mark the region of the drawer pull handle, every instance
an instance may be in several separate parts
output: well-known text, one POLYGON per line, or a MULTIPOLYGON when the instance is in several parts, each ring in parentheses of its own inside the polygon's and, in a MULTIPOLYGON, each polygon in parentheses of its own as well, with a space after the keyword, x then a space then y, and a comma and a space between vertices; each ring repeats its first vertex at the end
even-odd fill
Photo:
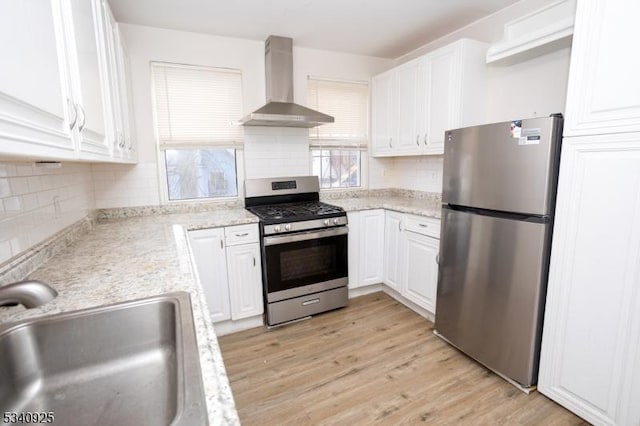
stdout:
POLYGON ((428 227, 428 225, 426 224, 420 223, 419 226, 422 227, 428 227))
POLYGON ((309 300, 302 302, 302 304, 303 306, 307 306, 313 304, 318 303, 320 302, 320 298, 317 298, 309 300))
POLYGON ((436 262, 439 266, 440 262, 440 259, 439 252, 436 256, 436 262))
POLYGON ((239 234, 235 234, 236 237, 244 237, 249 235, 249 233, 247 232, 239 234))

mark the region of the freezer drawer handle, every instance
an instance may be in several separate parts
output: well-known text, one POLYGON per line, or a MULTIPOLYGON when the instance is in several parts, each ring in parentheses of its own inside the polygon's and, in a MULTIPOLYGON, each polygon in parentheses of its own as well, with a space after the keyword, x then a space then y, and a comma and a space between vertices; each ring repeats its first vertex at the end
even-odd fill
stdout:
POLYGON ((307 306, 312 304, 319 303, 320 302, 320 298, 314 298, 316 299, 312 299, 302 302, 303 307, 304 306, 307 306))

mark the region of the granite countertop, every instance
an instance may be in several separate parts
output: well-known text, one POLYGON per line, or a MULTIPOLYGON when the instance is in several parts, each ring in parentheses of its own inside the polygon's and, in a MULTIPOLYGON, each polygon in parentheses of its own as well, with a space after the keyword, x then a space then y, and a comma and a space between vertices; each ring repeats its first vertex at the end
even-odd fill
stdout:
MULTIPOLYGON (((24 319, 122 302, 178 291, 190 292, 210 424, 240 424, 213 325, 208 314, 203 291, 194 272, 188 247, 186 231, 259 222, 258 218, 234 204, 208 211, 176 214, 151 214, 140 216, 137 208, 101 212, 102 220, 87 234, 56 255, 28 277, 44 281, 55 287, 59 294, 57 298, 41 307, 27 310, 21 306, 0 307, 0 324, 24 319)), ((415 198, 399 196, 365 196, 356 198, 326 199, 328 203, 343 207, 347 212, 372 209, 384 209, 436 218, 440 218, 440 201, 433 198, 415 198)))
POLYGON ((439 200, 430 198, 412 198, 397 196, 390 197, 368 197, 341 199, 326 199, 327 203, 339 206, 348 212, 375 209, 384 209, 434 218, 441 219, 441 203, 439 200))
POLYGON ((257 218, 243 209, 221 209, 214 211, 198 213, 146 216, 105 221, 97 224, 91 232, 52 258, 44 265, 31 274, 30 278, 42 280, 53 286, 60 293, 57 298, 41 307, 27 310, 20 306, 0 308, 0 323, 12 322, 23 319, 126 301, 177 291, 188 291, 191 297, 209 417, 211 424, 239 424, 238 418, 218 343, 206 306, 204 295, 193 271, 186 236, 186 230, 208 228, 258 222, 257 218))

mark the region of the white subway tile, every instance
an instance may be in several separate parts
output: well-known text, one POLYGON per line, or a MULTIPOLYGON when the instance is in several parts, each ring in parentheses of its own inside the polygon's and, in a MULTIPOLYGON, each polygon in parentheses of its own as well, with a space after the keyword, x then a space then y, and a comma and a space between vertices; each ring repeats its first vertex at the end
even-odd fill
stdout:
POLYGON ((0 241, 0 263, 7 261, 12 258, 11 246, 9 241, 0 241))
POLYGON ((17 214, 23 211, 23 206, 21 197, 17 196, 13 196, 15 197, 11 197, 3 199, 3 203, 4 207, 6 213, 11 214, 17 214))
POLYGON ((10 180, 9 178, 0 178, 0 198, 4 198, 12 196, 13 194, 11 189, 10 180))
POLYGON ((16 166, 16 172, 17 176, 30 176, 34 174, 34 168, 32 164, 28 163, 17 163, 16 166))

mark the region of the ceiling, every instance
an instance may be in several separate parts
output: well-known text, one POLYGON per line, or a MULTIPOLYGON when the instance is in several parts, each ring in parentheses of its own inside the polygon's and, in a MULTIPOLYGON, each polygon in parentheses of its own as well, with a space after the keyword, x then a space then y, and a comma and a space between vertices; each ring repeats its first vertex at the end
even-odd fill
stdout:
POLYGON ((117 21, 133 24, 257 40, 264 40, 269 34, 292 37, 295 45, 313 48, 389 58, 397 58, 430 41, 516 2, 515 0, 280 0, 109 0, 117 21))

